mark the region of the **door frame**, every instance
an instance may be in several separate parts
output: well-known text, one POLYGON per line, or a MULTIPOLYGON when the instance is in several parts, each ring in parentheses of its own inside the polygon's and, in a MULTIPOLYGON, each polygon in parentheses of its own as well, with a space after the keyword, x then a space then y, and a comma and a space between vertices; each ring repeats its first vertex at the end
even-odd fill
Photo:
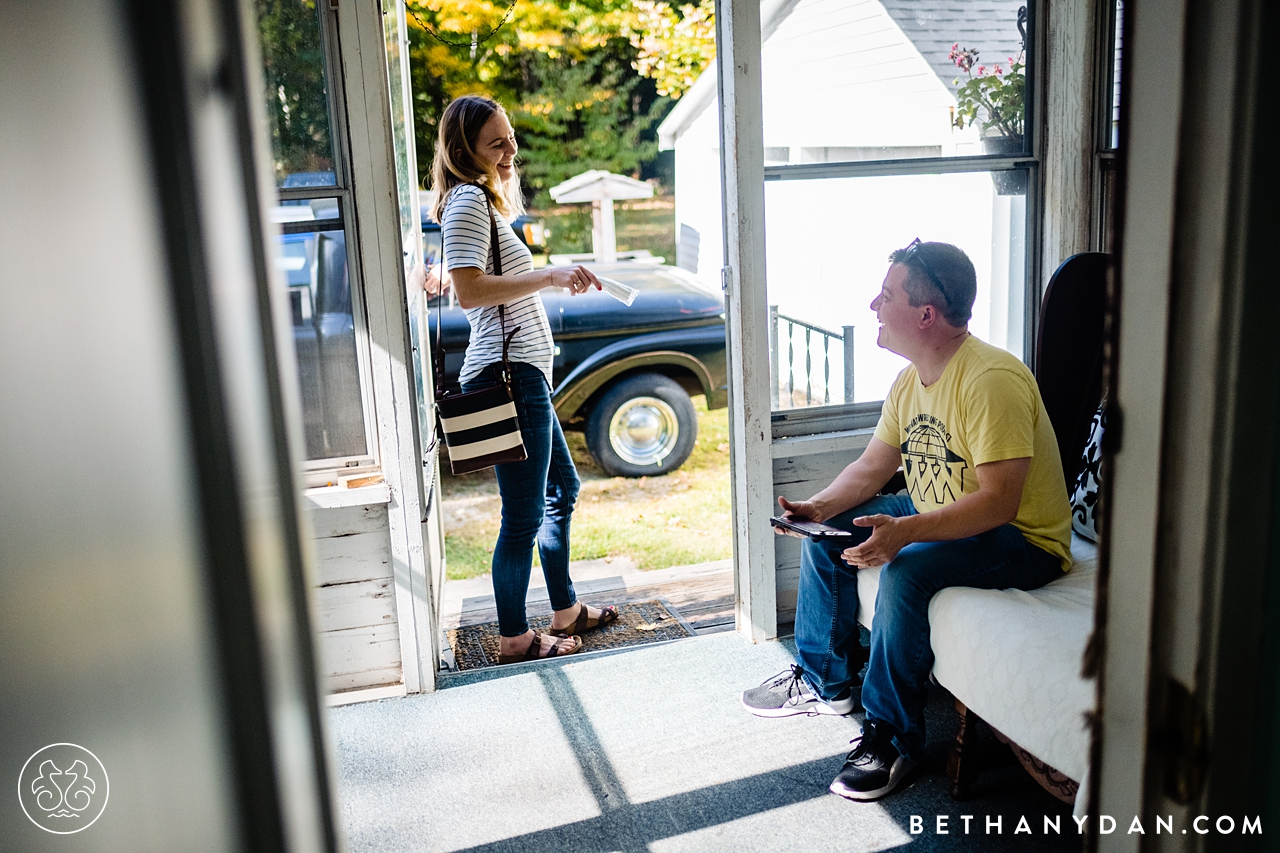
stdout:
POLYGON ((1243 849, 1229 836, 1153 833, 1155 815, 1171 817, 1174 827, 1191 829, 1196 816, 1229 816, 1258 815, 1275 782, 1263 744, 1271 737, 1267 710, 1266 631, 1268 561, 1274 544, 1276 433, 1280 380, 1273 321, 1280 304, 1274 286, 1275 214, 1274 116, 1264 96, 1275 73, 1261 57, 1280 17, 1261 0, 1125 0, 1117 249, 1110 401, 1115 423, 1104 463, 1104 537, 1100 551, 1098 630, 1095 637, 1099 698, 1088 812, 1114 816, 1119 828, 1139 816, 1148 833, 1093 833, 1092 849, 1103 851, 1243 849), (1220 73, 1204 75, 1198 60, 1209 55, 1225 57, 1220 73))
POLYGON ((771 406, 767 371, 755 368, 769 364, 768 310, 765 283, 765 249, 763 237, 765 217, 761 34, 762 7, 779 6, 779 0, 719 0, 716 4, 718 90, 719 94, 723 244, 725 253, 721 276, 725 299, 729 376, 729 416, 736 629, 755 643, 777 638, 776 572, 773 535, 768 521, 773 513, 771 406))

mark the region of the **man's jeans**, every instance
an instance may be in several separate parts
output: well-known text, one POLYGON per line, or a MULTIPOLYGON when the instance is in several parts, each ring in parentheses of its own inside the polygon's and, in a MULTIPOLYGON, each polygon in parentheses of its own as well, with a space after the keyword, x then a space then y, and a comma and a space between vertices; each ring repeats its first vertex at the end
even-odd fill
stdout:
MULTIPOLYGON (((930 644, 928 606, 935 593, 947 587, 960 586, 988 589, 1036 589, 1063 574, 1058 558, 1029 543, 1015 526, 1008 524, 966 539, 909 545, 881 569, 871 636, 871 652, 861 696, 867 719, 893 731, 898 750, 917 760, 923 757, 926 686, 934 658, 930 644)), ((851 544, 832 545, 806 540, 803 546, 795 630, 799 664, 812 688, 825 699, 832 699, 854 683, 857 673, 850 671, 850 651, 859 643, 856 569, 841 560, 840 553, 851 544)), ((881 496, 828 520, 826 524, 855 533, 855 544, 866 540, 873 529, 853 526, 855 517, 878 514, 900 517, 917 514, 909 496, 881 496)))
MULTIPOLYGON (((492 577, 501 636, 518 637, 528 632, 525 604, 531 574, 533 547, 536 542, 552 608, 558 610, 570 607, 578 600, 568 572, 570 519, 581 484, 550 398, 549 388, 543 373, 532 365, 512 361, 511 385, 527 459, 494 467, 501 500, 501 527, 492 560, 492 577)), ((464 392, 497 385, 500 365, 491 365, 462 387, 464 392)))

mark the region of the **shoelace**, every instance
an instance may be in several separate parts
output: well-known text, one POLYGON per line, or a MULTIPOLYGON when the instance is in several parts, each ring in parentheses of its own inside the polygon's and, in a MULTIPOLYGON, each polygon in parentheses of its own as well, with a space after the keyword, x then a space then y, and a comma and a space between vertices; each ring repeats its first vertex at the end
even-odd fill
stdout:
POLYGON ((789 674, 780 674, 780 677, 774 682, 775 686, 781 685, 785 680, 787 683, 787 701, 789 702, 793 699, 799 699, 803 697, 805 691, 805 687, 802 680, 803 669, 798 665, 792 663, 789 674))
POLYGON ((874 734, 870 738, 864 734, 849 741, 855 748, 846 756, 846 762, 858 767, 864 767, 871 764, 882 763, 878 755, 870 750, 875 741, 874 734))
MULTIPOLYGON (((772 683, 771 687, 777 687, 787 683, 787 702, 801 701, 805 698, 806 694, 813 695, 802 679, 803 668, 793 663, 788 672, 781 673, 772 683)), ((820 716, 817 710, 811 710, 807 712, 807 716, 820 716)))

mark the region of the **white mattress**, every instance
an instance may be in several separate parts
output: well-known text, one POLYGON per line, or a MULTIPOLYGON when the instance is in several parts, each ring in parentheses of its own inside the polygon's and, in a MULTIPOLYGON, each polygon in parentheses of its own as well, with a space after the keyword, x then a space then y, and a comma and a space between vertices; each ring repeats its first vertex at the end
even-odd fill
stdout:
MULTIPOLYGON (((1083 780, 1088 765, 1089 737, 1084 714, 1094 707, 1094 682, 1080 678, 1082 655, 1093 625, 1097 550, 1094 544, 1072 534, 1073 568, 1060 579, 1032 592, 951 587, 935 596, 929 607, 935 678, 973 711, 1022 747, 1075 781, 1083 780)), ((858 573, 859 621, 870 628, 880 569, 865 569, 858 573)))

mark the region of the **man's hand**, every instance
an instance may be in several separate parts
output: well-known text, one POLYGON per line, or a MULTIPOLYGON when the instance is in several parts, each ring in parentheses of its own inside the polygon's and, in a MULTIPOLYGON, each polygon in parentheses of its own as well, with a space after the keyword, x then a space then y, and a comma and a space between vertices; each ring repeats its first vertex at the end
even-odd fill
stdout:
MULTIPOLYGON (((779 505, 784 511, 784 516, 820 522, 826 519, 819 517, 820 513, 815 503, 811 501, 792 502, 779 495, 778 500, 779 505)), ((808 538, 797 532, 775 527, 774 532, 778 535, 787 535, 799 538, 808 538)))
POLYGON ((902 527, 903 519, 882 514, 857 517, 853 521, 854 526, 874 528, 871 535, 866 541, 857 546, 846 549, 842 552, 842 557, 849 565, 859 568, 869 568, 883 565, 895 558, 902 549, 911 542, 902 527))

